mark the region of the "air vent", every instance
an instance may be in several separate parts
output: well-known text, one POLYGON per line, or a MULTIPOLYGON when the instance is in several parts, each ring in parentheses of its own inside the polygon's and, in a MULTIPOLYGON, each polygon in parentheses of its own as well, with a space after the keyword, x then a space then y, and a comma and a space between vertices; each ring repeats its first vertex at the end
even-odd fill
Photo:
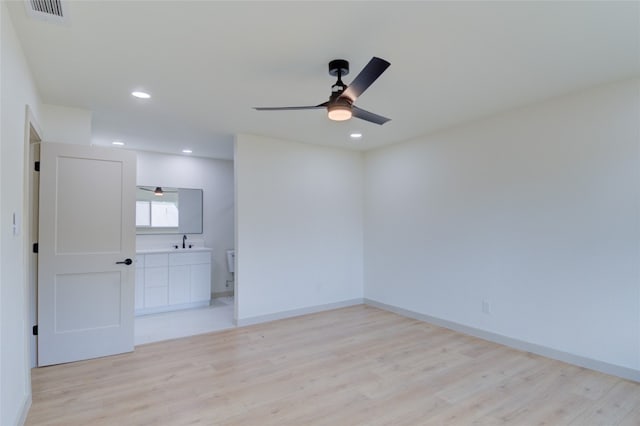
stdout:
POLYGON ((59 17, 63 17, 62 5, 60 1, 52 0, 29 0, 30 7, 37 12, 48 14, 55 15, 59 17))
POLYGON ((51 22, 63 23, 68 21, 68 16, 65 3, 61 0, 25 0, 25 6, 28 14, 34 18, 51 22))

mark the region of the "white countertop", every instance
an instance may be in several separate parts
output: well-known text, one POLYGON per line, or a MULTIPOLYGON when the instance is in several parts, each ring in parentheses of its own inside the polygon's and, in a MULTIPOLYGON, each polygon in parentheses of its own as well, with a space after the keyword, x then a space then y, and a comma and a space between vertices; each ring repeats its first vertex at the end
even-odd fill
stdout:
POLYGON ((180 248, 177 249, 171 248, 143 249, 135 251, 136 253, 141 255, 146 254, 172 253, 177 253, 200 252, 211 252, 213 249, 206 247, 193 247, 191 248, 184 248, 186 249, 180 248))

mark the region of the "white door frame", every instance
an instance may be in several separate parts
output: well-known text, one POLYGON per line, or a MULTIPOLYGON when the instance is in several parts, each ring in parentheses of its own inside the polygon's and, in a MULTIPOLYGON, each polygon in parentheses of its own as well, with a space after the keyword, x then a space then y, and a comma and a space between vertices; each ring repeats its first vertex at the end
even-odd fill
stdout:
MULTIPOLYGON (((25 307, 26 316, 25 321, 25 333, 29 337, 25 340, 26 344, 25 353, 30 353, 30 359, 29 368, 36 367, 37 339, 32 332, 32 326, 37 324, 37 257, 32 254, 32 245, 37 241, 32 240, 34 214, 37 221, 37 211, 34 212, 38 204, 33 201, 38 199, 37 189, 34 195, 32 174, 34 160, 31 155, 31 144, 42 141, 42 131, 29 105, 25 108, 24 149, 23 196, 22 235, 24 250, 24 275, 25 307)), ((28 382, 28 389, 30 389, 30 372, 26 375, 28 382)))

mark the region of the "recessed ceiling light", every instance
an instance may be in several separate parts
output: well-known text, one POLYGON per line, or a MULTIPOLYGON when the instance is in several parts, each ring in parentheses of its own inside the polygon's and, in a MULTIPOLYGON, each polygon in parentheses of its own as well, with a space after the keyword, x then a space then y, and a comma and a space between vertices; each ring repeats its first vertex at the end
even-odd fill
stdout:
POLYGON ((362 138, 362 134, 360 133, 351 133, 350 136, 352 139, 358 139, 362 138))
POLYGON ((112 144, 114 145, 121 146, 125 145, 124 142, 118 141, 113 141, 112 144))
POLYGON ((148 93, 140 91, 135 91, 130 94, 133 96, 142 99, 148 99, 151 97, 148 93))
POLYGON ((186 154, 191 154, 192 152, 192 150, 188 149, 183 149, 182 152, 186 154))

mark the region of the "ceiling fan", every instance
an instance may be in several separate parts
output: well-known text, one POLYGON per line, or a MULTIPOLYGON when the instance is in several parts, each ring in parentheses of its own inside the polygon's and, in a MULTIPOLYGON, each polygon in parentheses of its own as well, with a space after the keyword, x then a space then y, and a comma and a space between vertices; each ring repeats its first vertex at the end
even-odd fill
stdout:
POLYGON ((365 110, 353 105, 356 99, 389 67, 390 63, 383 59, 374 56, 363 69, 348 86, 342 82, 341 77, 349 74, 349 65, 348 61, 341 59, 332 60, 329 64, 329 74, 333 76, 337 76, 337 82, 331 87, 332 91, 329 101, 311 106, 269 107, 254 107, 254 109, 261 111, 294 110, 317 109, 326 108, 328 112, 328 118, 335 121, 343 121, 354 117, 377 124, 381 125, 391 120, 390 119, 365 110))
POLYGON ((138 189, 145 191, 152 192, 157 196, 162 196, 166 193, 175 193, 178 191, 174 190, 170 190, 164 189, 161 187, 155 187, 155 189, 152 188, 154 187, 149 187, 139 186, 138 189))

